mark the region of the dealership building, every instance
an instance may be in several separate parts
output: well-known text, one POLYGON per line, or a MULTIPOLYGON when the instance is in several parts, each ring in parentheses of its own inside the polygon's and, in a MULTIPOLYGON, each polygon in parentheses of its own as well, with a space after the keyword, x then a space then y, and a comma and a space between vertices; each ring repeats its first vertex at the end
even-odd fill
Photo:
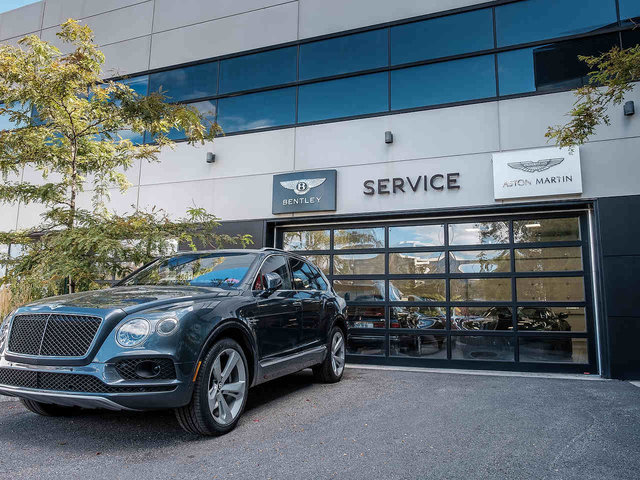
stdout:
MULTIPOLYGON (((355 363, 528 371, 587 373, 612 378, 640 378, 640 111, 640 87, 609 111, 611 125, 600 127, 590 142, 571 151, 554 148, 544 136, 548 126, 564 123, 575 99, 571 90, 588 82, 587 69, 576 57, 640 44, 640 2, 636 0, 534 0, 479 2, 471 0, 44 0, 0 15, 0 42, 14 44, 28 32, 55 43, 59 25, 71 16, 90 26, 106 57, 104 77, 121 80, 143 95, 162 88, 172 101, 190 103, 221 126, 226 134, 209 145, 193 147, 181 142, 161 154, 159 163, 139 163, 126 173, 133 186, 122 196, 116 189, 110 207, 120 212, 157 207, 179 217, 193 204, 221 217, 223 233, 251 233, 256 246, 295 250, 316 262, 349 305, 348 360, 355 363)), ((27 228, 40 222, 38 206, 1 205, 0 230, 27 228)), ((178 141, 184 136, 177 131, 170 134, 178 141)), ((89 206, 91 191, 82 200, 89 206)), ((132 136, 137 143, 151 140, 132 136)))

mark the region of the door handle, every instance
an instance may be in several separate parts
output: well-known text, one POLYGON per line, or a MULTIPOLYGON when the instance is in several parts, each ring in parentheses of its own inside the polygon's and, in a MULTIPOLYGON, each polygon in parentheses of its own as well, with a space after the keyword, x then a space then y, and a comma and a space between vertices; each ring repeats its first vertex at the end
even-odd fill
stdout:
POLYGON ((299 306, 302 306, 302 301, 295 301, 294 300, 293 305, 297 307, 299 306))

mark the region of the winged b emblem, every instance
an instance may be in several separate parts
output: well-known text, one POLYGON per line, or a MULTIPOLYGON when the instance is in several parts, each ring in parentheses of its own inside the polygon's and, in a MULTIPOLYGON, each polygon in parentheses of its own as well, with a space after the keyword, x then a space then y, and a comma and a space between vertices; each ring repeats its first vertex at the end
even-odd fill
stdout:
POLYGON ((307 194, 309 190, 318 186, 322 184, 326 181, 326 178, 315 178, 311 179, 304 179, 289 181, 284 181, 280 182, 281 186, 287 189, 292 190, 298 195, 302 195, 307 194))
POLYGON ((547 170, 563 162, 564 158, 553 158, 549 159, 544 159, 535 161, 512 162, 507 164, 510 168, 521 170, 529 173, 540 172, 547 170))

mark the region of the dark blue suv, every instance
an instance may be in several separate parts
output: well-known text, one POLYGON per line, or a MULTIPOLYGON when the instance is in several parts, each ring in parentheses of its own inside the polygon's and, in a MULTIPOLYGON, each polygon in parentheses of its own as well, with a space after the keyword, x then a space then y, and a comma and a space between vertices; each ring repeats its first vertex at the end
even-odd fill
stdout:
POLYGON ((206 435, 224 434, 234 428, 245 407, 249 387, 311 366, 320 381, 337 383, 342 377, 345 363, 346 315, 345 301, 336 294, 321 271, 302 257, 274 249, 191 252, 158 259, 142 268, 112 288, 45 299, 20 308, 7 317, 0 327, 0 393, 19 397, 29 410, 42 415, 69 415, 81 408, 97 408, 139 410, 173 408, 182 427, 189 432, 206 435))

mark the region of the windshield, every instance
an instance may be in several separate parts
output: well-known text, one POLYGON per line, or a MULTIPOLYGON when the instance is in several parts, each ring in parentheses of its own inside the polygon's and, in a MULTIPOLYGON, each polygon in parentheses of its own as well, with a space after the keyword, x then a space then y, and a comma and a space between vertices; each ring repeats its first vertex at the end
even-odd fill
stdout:
POLYGON ((228 289, 237 288, 244 278, 256 257, 255 254, 235 253, 195 253, 181 255, 156 261, 127 280, 124 285, 190 286, 213 287, 228 289))

